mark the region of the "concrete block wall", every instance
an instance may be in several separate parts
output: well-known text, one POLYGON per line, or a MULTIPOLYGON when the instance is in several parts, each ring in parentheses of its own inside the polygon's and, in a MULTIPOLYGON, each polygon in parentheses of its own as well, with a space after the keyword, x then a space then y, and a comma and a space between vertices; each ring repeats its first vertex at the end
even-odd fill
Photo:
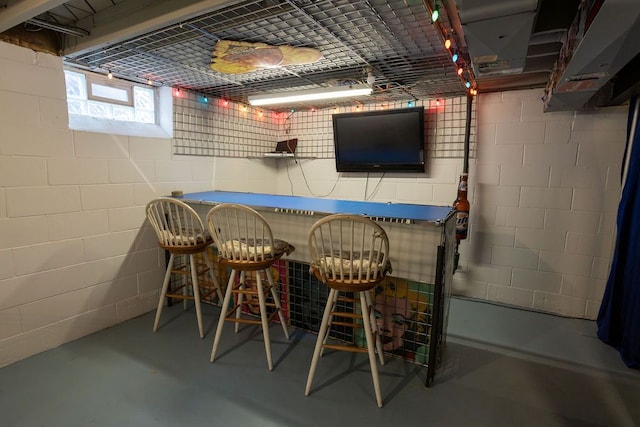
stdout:
MULTIPOLYGON (((63 73, 60 58, 0 42, 0 290, 0 367, 154 309, 162 277, 164 257, 144 219, 144 205, 153 198, 177 189, 187 192, 212 189, 244 191, 448 205, 454 200, 462 159, 431 159, 425 177, 388 174, 379 182, 379 177, 336 173, 334 159, 278 160, 174 156, 169 140, 70 131, 68 127, 63 73)), ((455 276, 454 294, 574 317, 595 318, 611 260, 619 186, 620 165, 625 137, 626 107, 615 107, 592 112, 542 113, 541 89, 480 95, 477 101, 477 159, 472 159, 470 174, 471 223, 469 239, 461 243, 461 269, 455 276)))
MULTIPOLYGON (((471 159, 469 180, 471 209, 469 238, 460 244, 460 270, 455 274, 453 294, 483 300, 572 317, 595 319, 606 283, 615 235, 615 220, 620 189, 620 169, 626 136, 626 106, 613 107, 587 112, 543 112, 542 89, 482 94, 475 99, 477 111, 477 158, 471 159)), ((271 192, 304 196, 326 196, 331 198, 450 205, 455 198, 458 179, 463 167, 463 159, 427 159, 427 174, 387 174, 380 180, 382 174, 337 174, 334 159, 278 159, 278 185, 271 192)), ((297 112, 293 136, 300 137, 299 146, 305 144, 303 129, 312 129, 319 113, 297 112)), ((252 191, 251 186, 236 182, 235 190, 252 191)), ((313 134, 330 132, 314 129, 313 134)), ((461 129, 464 123, 451 123, 461 129)))
POLYGON ((478 97, 478 156, 472 163, 470 174, 471 199, 470 237, 461 244, 461 271, 455 275, 455 294, 572 317, 595 319, 601 302, 612 256, 615 233, 615 221, 620 190, 620 170, 626 137, 627 106, 605 108, 595 111, 542 113, 541 89, 501 93, 483 94, 478 97))
POLYGON ((144 207, 151 199, 178 189, 186 192, 207 190, 215 186, 213 158, 172 156, 171 140, 72 131, 68 127, 64 74, 60 58, 0 42, 0 367, 155 309, 164 271, 164 254, 159 251, 155 236, 145 221, 144 207))

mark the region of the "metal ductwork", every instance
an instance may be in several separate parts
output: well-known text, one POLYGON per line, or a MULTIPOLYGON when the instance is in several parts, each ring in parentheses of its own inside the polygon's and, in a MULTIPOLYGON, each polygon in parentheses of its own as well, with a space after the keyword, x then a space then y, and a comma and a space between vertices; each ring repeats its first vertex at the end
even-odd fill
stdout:
POLYGON ((485 0, 458 0, 456 3, 473 66, 477 78, 488 76, 518 74, 523 72, 526 60, 528 47, 538 4, 538 0, 524 0, 500 2, 485 0))
POLYGON ((640 77, 638 71, 640 47, 640 0, 510 0, 502 2, 491 0, 455 0, 456 6, 480 92, 531 87, 545 87, 545 111, 574 110, 586 109, 606 105, 619 105, 640 91, 640 77))
MULTIPOLYGON (((640 2, 636 0, 600 0, 584 2, 567 34, 565 41, 546 89, 545 102, 545 111, 553 111, 588 108, 607 104, 606 97, 600 94, 598 103, 590 100, 640 53, 640 2)), ((636 74, 636 79, 640 80, 640 75, 636 74)), ((625 101, 621 98, 618 102, 625 101)))

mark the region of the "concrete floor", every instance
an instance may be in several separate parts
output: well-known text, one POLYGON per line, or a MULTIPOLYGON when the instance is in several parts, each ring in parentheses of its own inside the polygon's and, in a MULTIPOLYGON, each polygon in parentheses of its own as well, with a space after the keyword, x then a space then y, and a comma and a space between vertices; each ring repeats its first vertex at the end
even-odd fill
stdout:
POLYGON ((4 426, 317 426, 329 425, 370 426, 640 426, 640 372, 626 368, 615 350, 595 339, 595 322, 569 319, 478 302, 452 299, 445 356, 431 388, 425 388, 426 368, 392 358, 379 370, 385 407, 377 408, 366 355, 327 351, 319 363, 311 395, 305 398, 303 391, 316 336, 294 330, 288 342, 277 324, 271 326, 274 372, 267 369, 261 332, 251 325, 234 335, 231 323, 225 329, 215 364, 209 360, 218 307, 205 306, 206 339, 198 338, 194 309, 184 312, 180 303, 164 311, 159 332, 151 332, 154 312, 0 369, 0 424, 4 426))

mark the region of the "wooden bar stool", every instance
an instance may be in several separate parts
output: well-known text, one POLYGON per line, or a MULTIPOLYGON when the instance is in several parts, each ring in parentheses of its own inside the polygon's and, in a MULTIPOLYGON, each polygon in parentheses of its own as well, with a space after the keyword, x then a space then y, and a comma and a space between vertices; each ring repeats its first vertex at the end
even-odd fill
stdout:
POLYGON ((247 206, 235 204, 221 204, 212 208, 208 213, 206 219, 207 226, 218 250, 220 264, 232 268, 224 296, 221 313, 216 330, 210 361, 214 362, 225 321, 234 322, 236 334, 240 323, 253 324, 261 324, 269 371, 273 369, 269 331, 269 322, 277 315, 285 335, 289 339, 286 323, 270 267, 284 255, 293 252, 295 248, 286 241, 274 239, 269 225, 262 215, 247 206), (260 318, 258 319, 243 315, 242 310, 243 298, 253 299, 257 296, 259 303, 260 318), (246 272, 255 272, 256 289, 246 286, 246 272), (232 295, 236 295, 233 308, 229 308, 232 295), (266 302, 270 292, 272 302, 266 302), (272 313, 268 315, 267 307, 273 309, 272 313), (267 283, 263 281, 262 274, 266 277, 267 283))
POLYGON ((219 301, 222 301, 221 287, 215 275, 212 262, 208 255, 207 250, 213 243, 211 236, 207 233, 200 218, 193 208, 181 201, 170 198, 158 198, 148 203, 146 207, 146 215, 157 236, 160 247, 168 251, 170 255, 161 291, 154 323, 153 332, 157 331, 164 303, 167 297, 183 300, 185 311, 187 307, 187 300, 193 300, 195 306, 200 338, 204 338, 204 331, 202 321, 201 298, 205 298, 216 291, 219 301), (209 287, 207 292, 201 296, 200 289, 202 284, 198 280, 198 276, 208 272, 214 288, 209 287), (169 286, 172 273, 186 275, 184 283, 170 291, 169 286), (176 266, 176 255, 187 255, 190 263, 180 266, 176 266), (200 253, 205 263, 205 268, 199 268, 195 258, 200 253), (188 292, 188 286, 192 287, 192 292, 188 292), (187 276, 191 278, 190 283, 187 276))
POLYGON ((309 395, 318 360, 324 348, 353 352, 364 352, 368 354, 377 404, 382 407, 382 400, 375 351, 377 350, 381 365, 384 364, 383 348, 377 329, 370 290, 385 277, 390 268, 388 256, 389 250, 388 238, 384 230, 375 222, 362 216, 342 214, 326 216, 314 224, 309 233, 308 240, 311 253, 311 272, 330 289, 314 351, 304 394, 309 395), (332 324, 364 329, 366 348, 360 347, 355 343, 335 342, 328 336, 332 324), (343 308, 350 305, 355 310, 348 311, 343 308), (355 307, 359 303, 359 312, 355 307))

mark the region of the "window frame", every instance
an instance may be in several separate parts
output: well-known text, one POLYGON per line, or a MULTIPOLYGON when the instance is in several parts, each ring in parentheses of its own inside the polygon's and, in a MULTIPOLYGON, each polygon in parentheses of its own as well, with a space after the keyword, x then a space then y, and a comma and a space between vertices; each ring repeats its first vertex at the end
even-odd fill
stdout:
MULTIPOLYGON (((102 118, 89 115, 73 114, 68 114, 69 129, 75 130, 133 136, 168 138, 173 138, 173 99, 172 88, 163 86, 156 86, 115 78, 109 80, 106 76, 70 66, 65 66, 64 71, 85 75, 86 101, 100 102, 118 106, 131 107, 135 109, 134 87, 153 90, 153 103, 154 123, 146 122, 127 121, 110 118, 102 118), (121 89, 128 90, 130 103, 102 97, 92 94, 92 83, 121 89)), ((65 92, 66 94, 66 77, 64 77, 65 92)), ((78 99, 65 98, 68 101, 78 99)))
MULTIPOLYGON (((92 74, 86 74, 85 72, 87 96, 88 100, 92 100, 100 102, 134 107, 134 89, 135 83, 127 82, 121 80, 115 81, 92 74), (123 90, 127 93, 127 97, 128 101, 121 101, 116 99, 95 95, 93 86, 94 84, 111 88, 123 90)), ((156 97, 155 90, 154 92, 154 98, 156 97)))

